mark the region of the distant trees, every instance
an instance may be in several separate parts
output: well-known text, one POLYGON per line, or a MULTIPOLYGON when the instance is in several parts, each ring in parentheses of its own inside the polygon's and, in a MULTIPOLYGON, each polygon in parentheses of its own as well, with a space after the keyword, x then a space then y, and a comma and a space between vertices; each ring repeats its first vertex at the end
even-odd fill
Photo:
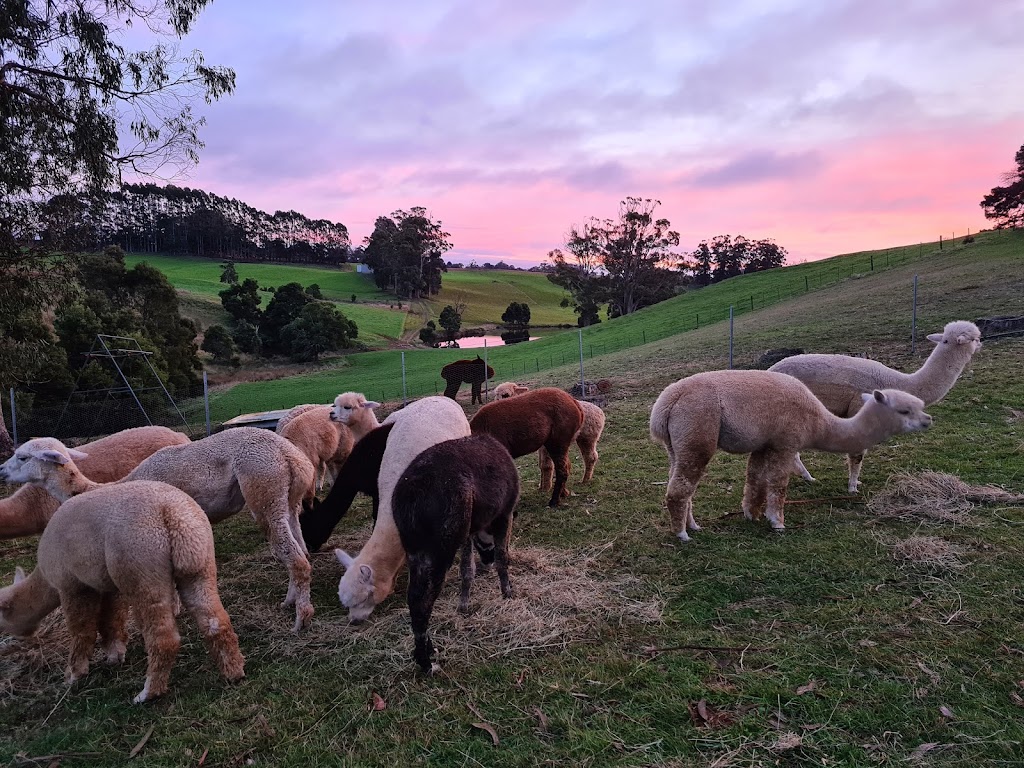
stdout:
POLYGON ((456 339, 456 336, 461 327, 462 319, 462 314, 456 308, 451 305, 446 305, 441 312, 439 318, 439 325, 445 330, 445 340, 450 343, 456 339))
POLYGON ((705 286, 737 275, 769 269, 783 265, 788 255, 786 250, 769 239, 750 240, 742 236, 719 235, 709 240, 702 241, 689 256, 689 260, 680 266, 683 271, 696 287, 705 286))
POLYGON ((287 348, 292 358, 299 361, 317 361, 322 354, 351 346, 358 334, 357 324, 347 319, 330 301, 314 300, 303 306, 297 318, 280 330, 280 343, 282 347, 287 348))
POLYGON ((984 197, 980 204, 983 208, 985 217, 995 221, 997 228, 1016 228, 1024 225, 1024 145, 1022 145, 1015 155, 1016 168, 1003 176, 1004 186, 994 187, 989 194, 984 197))
POLYGON ((502 333, 501 337, 506 345, 529 340, 529 328, 531 317, 530 307, 526 303, 511 302, 501 317, 508 330, 502 333))
POLYGON ((442 230, 440 222, 433 221, 423 207, 415 207, 408 211, 397 210, 388 217, 377 217, 373 233, 364 242, 364 261, 372 268, 377 288, 393 291, 399 298, 418 298, 437 294, 441 288, 441 273, 448 271, 442 256, 453 247, 449 240, 450 234, 442 230))

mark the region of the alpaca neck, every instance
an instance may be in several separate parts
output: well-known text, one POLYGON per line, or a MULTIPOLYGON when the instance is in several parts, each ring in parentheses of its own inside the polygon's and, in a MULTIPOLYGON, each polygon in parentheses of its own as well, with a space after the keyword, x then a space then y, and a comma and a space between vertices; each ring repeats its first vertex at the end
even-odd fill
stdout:
POLYGON ((70 462, 52 471, 47 473, 42 486, 55 498, 62 503, 72 497, 88 491, 101 485, 86 478, 74 464, 70 462))
POLYGON ((808 448, 836 453, 859 454, 888 438, 891 434, 886 431, 878 421, 871 416, 872 409, 870 402, 852 418, 841 418, 827 412, 823 426, 814 437, 812 443, 808 448))
POLYGON ((939 401, 948 393, 969 361, 971 356, 967 349, 957 346, 950 349, 947 345, 939 343, 920 369, 907 377, 906 386, 898 387, 921 398, 928 405, 939 401))
POLYGON ((42 620, 60 605, 59 593, 40 573, 37 567, 33 572, 9 589, 13 590, 12 608, 5 612, 5 622, 11 626, 12 633, 23 636, 32 634, 42 620))

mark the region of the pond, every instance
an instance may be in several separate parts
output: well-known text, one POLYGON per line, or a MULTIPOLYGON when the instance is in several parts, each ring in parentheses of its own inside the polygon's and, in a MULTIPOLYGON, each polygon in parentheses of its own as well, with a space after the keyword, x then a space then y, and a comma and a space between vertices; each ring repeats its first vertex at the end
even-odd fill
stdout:
MULTIPOLYGON (((469 336, 458 339, 458 344, 460 349, 480 348, 484 347, 486 342, 486 347, 504 346, 505 344, 500 335, 486 335, 482 336, 469 336)), ((532 341, 541 337, 531 336, 529 340, 532 341)))

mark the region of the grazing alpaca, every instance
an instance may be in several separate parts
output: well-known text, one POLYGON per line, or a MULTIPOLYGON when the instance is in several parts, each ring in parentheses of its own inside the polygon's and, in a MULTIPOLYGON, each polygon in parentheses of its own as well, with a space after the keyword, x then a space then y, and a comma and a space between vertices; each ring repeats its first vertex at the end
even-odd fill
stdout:
MULTIPOLYGON (((140 463, 161 448, 190 442, 187 436, 163 426, 146 426, 124 430, 81 446, 78 451, 89 456, 78 463, 79 469, 86 477, 97 482, 110 482, 121 479, 140 463)), ((0 539, 8 539, 38 534, 42 532, 50 518, 58 508, 59 502, 43 489, 32 485, 24 485, 10 496, 0 500, 0 539)))
MULTIPOLYGON (((605 426, 606 418, 604 411, 597 405, 585 400, 578 401, 584 412, 584 422, 576 437, 576 443, 583 457, 584 465, 584 472, 581 482, 591 481, 599 456, 597 446, 605 426)), ((542 447, 538 452, 540 475, 539 490, 550 490, 553 484, 554 464, 546 450, 542 447)), ((496 386, 493 392, 496 399, 505 399, 528 392, 530 387, 512 382, 505 382, 496 386)))
POLYGON ((516 397, 494 401, 481 407, 469 423, 474 434, 490 434, 506 447, 515 459, 545 448, 554 464, 555 481, 549 506, 556 507, 563 496, 569 496, 567 483, 571 468, 569 450, 583 423, 584 415, 579 401, 560 389, 548 387, 527 392, 516 397))
POLYGON ((393 424, 381 462, 378 482, 379 506, 376 521, 370 538, 355 559, 339 548, 334 553, 345 569, 338 588, 339 599, 349 610, 350 621, 357 624, 369 617, 375 607, 393 591, 395 578, 405 563, 406 556, 393 518, 391 504, 395 485, 413 459, 430 446, 443 441, 468 436, 470 428, 462 407, 449 398, 433 396, 414 401, 404 408, 391 414, 385 421, 385 425, 393 424))
POLYGON ((469 383, 471 387, 471 404, 482 403, 482 385, 484 381, 493 378, 495 374, 495 370, 478 356, 474 359, 467 359, 455 361, 442 367, 441 374, 446 383, 444 396, 455 399, 462 383, 469 383))
POLYGON ((457 552, 462 549, 460 611, 468 612, 470 587, 474 576, 472 537, 477 534, 488 547, 493 540, 494 555, 502 596, 511 597, 508 570, 507 550, 514 508, 519 496, 519 480, 515 464, 506 448, 488 434, 467 437, 441 442, 426 449, 409 464, 394 489, 392 512, 409 564, 408 601, 415 641, 414 659, 425 672, 432 671, 433 646, 427 632, 433 608, 457 552))
POLYGON ((126 638, 125 608, 131 606, 143 635, 148 658, 146 682, 135 703, 146 701, 166 693, 171 668, 181 643, 173 613, 178 594, 189 611, 223 677, 233 681, 245 676, 236 634, 218 596, 212 525, 195 500, 173 486, 153 481, 125 481, 103 485, 85 479, 72 459, 86 455, 69 449, 50 437, 27 441, 0 469, 0 478, 14 482, 30 482, 63 501, 39 539, 37 568, 27 578, 19 567, 12 586, 0 589, 0 630, 20 636, 32 635, 41 620, 60 604, 72 637, 67 679, 72 683, 86 674, 99 630, 108 663, 120 663, 124 660, 126 638))
MULTIPOLYGON (((931 334, 926 338, 937 345, 922 367, 913 374, 905 374, 872 360, 833 354, 804 354, 788 357, 770 367, 769 371, 791 375, 803 382, 834 415, 851 418, 861 407, 860 393, 876 389, 898 389, 921 398, 926 406, 939 402, 950 390, 975 353, 982 348, 981 335, 977 326, 968 321, 955 321, 947 324, 941 334, 931 334)), ((849 477, 848 488, 850 493, 857 493, 864 452, 848 454, 849 477)), ((813 480, 797 455, 796 470, 807 479, 813 480)))
POLYGON ((389 423, 371 431, 356 443, 346 462, 342 467, 328 495, 321 501, 314 500, 302 513, 299 520, 302 534, 307 548, 310 552, 317 552, 331 535, 336 525, 349 509, 357 493, 361 492, 370 496, 373 501, 373 516, 376 521, 379 506, 378 479, 388 436, 393 426, 389 423))
POLYGON ((789 477, 798 451, 808 449, 842 453, 859 453, 895 435, 925 429, 932 423, 920 399, 899 390, 878 390, 862 396, 865 405, 853 418, 845 419, 832 415, 801 381, 784 374, 761 371, 729 370, 700 373, 667 386, 652 408, 650 424, 651 437, 665 446, 669 454, 670 471, 666 502, 679 539, 689 541, 687 530, 700 530, 693 517, 692 498, 710 460, 718 449, 737 454, 750 454, 742 506, 746 519, 759 518, 762 509, 774 529, 784 528, 783 508, 789 477))

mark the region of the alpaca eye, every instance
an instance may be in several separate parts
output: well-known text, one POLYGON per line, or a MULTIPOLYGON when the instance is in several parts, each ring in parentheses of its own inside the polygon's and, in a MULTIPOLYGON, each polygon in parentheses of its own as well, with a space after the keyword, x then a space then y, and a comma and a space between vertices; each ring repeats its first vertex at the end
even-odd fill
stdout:
POLYGON ((897 411, 899 412, 898 413, 902 415, 909 415, 910 411, 906 409, 901 409, 897 411))

